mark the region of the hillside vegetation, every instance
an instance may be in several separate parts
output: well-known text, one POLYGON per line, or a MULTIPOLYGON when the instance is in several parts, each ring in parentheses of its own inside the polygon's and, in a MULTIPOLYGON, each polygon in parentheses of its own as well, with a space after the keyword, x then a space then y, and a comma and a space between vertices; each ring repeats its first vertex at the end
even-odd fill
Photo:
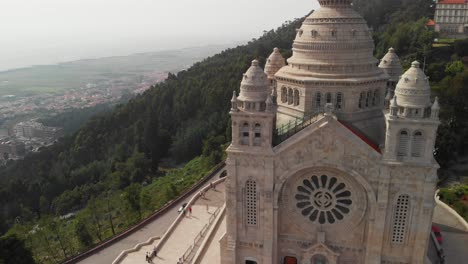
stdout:
MULTIPOLYGON (((91 120, 72 136, 63 139, 55 145, 29 156, 23 161, 11 162, 0 169, 0 197, 2 201, 0 213, 0 232, 24 240, 27 248, 31 248, 36 261, 42 263, 54 263, 84 250, 90 246, 115 234, 134 224, 197 180, 223 157, 223 144, 230 141, 229 115, 229 103, 233 89, 238 91, 242 75, 255 57, 263 64, 274 47, 279 47, 286 58, 290 56, 292 42, 302 21, 298 19, 271 31, 245 45, 230 49, 197 63, 187 70, 176 74, 170 74, 168 80, 153 87, 142 95, 104 115, 91 120), (185 168, 169 172, 159 169, 163 158, 180 163, 193 159, 185 168), (57 217, 73 212, 78 212, 74 219, 61 220, 57 217)), ((376 55, 380 56, 391 46, 395 46, 406 67, 414 59, 428 62, 427 71, 432 77, 436 93, 441 96, 444 120, 437 148, 438 159, 444 165, 459 155, 466 138, 466 119, 468 115, 465 102, 468 98, 468 74, 459 64, 464 42, 456 43, 452 46, 441 48, 432 48, 432 41, 436 34, 425 27, 426 16, 430 15, 432 1, 428 0, 404 1, 405 7, 397 5, 380 21, 372 21, 377 45, 376 55), (455 138, 447 138, 452 133, 457 133, 455 138)), ((373 11, 386 12, 379 6, 383 1, 358 1, 356 6, 367 18, 373 11)))

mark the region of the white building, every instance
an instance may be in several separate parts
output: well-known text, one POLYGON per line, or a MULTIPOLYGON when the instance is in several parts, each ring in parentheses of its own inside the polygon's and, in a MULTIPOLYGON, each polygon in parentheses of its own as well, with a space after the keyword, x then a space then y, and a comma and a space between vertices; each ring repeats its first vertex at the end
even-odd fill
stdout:
POLYGON ((417 264, 424 263, 430 234, 438 165, 433 156, 439 109, 437 101, 431 103, 429 82, 417 62, 398 79, 395 75, 401 74, 401 67, 393 50, 383 59, 379 68, 373 54, 374 45, 369 28, 363 18, 351 8, 351 0, 319 0, 322 7, 307 18, 297 33, 293 46, 293 54, 286 67, 279 51, 275 50, 267 62, 264 73, 256 60, 244 75, 239 96, 234 95, 231 102, 232 142, 228 149, 226 191, 226 232, 221 240, 221 264, 269 264, 274 263, 297 264, 406 263, 417 264), (383 108, 387 87, 392 94, 388 111, 383 108))
POLYGON ((435 31, 440 33, 443 37, 448 37, 461 38, 468 37, 468 0, 438 0, 436 7, 435 16, 434 18, 436 23, 435 27, 435 31))

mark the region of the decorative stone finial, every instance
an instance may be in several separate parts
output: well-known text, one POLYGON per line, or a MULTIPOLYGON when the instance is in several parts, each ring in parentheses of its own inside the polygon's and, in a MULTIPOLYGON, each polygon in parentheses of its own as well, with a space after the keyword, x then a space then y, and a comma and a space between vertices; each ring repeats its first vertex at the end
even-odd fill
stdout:
POLYGON ((231 111, 238 111, 237 100, 237 98, 236 91, 233 91, 233 95, 231 101, 231 111))
POLYGON ((439 101, 438 97, 436 97, 434 102, 431 108, 433 110, 439 110, 440 108, 439 101))
POLYGON ((395 51, 393 47, 392 47, 390 48, 389 48, 388 52, 391 53, 395 53, 395 51))
POLYGON ((420 68, 420 63, 417 61, 413 61, 412 63, 412 67, 415 68, 420 68))
POLYGON ((259 61, 255 59, 255 60, 252 61, 252 66, 258 67, 259 65, 259 61))
POLYGON ((391 103, 390 106, 393 107, 398 107, 397 100, 397 96, 394 96, 392 100, 391 99, 391 103))

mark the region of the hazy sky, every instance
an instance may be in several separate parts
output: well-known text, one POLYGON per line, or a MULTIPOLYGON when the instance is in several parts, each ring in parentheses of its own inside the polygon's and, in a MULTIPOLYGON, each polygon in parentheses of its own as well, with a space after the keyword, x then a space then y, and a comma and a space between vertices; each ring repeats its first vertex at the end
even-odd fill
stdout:
POLYGON ((0 0, 0 70, 38 64, 46 64, 85 58, 108 56, 212 44, 222 44, 247 40, 259 36, 263 31, 278 27, 285 21, 300 17, 319 6, 316 0, 110 0, 0 0))

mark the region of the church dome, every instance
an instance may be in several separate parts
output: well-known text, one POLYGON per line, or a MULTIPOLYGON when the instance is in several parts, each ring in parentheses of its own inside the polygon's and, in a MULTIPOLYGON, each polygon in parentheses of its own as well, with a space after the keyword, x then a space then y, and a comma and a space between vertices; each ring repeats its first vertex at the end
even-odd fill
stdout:
POLYGON ((420 63, 417 61, 413 61, 411 68, 402 75, 401 78, 396 87, 395 94, 397 99, 397 103, 399 107, 418 108, 426 108, 431 106, 431 102, 430 97, 431 92, 428 77, 424 73, 420 67, 420 63))
POLYGON ((237 99, 241 101, 252 102, 265 102, 269 94, 270 89, 269 88, 269 84, 267 76, 259 65, 259 63, 257 60, 253 60, 251 66, 243 76, 243 81, 242 79, 240 90, 240 94, 237 99))
POLYGON ((293 75, 306 77, 329 79, 362 78, 383 78, 384 74, 376 67, 378 60, 373 57, 374 45, 372 37, 372 33, 363 17, 352 8, 351 0, 326 0, 320 1, 321 7, 306 18, 300 29, 297 30, 297 35, 293 45, 293 53, 292 57, 288 59, 288 66, 280 70, 281 75, 293 75))
POLYGON ((400 60, 398 56, 393 48, 390 48, 387 53, 382 59, 379 65, 380 70, 381 69, 390 76, 390 77, 389 81, 398 82, 399 78, 402 74, 402 66, 400 62, 400 60))
POLYGON ((265 73, 267 74, 268 78, 273 78, 276 73, 283 67, 286 65, 285 59, 280 52, 279 48, 274 48, 274 50, 267 60, 265 67, 265 73))

